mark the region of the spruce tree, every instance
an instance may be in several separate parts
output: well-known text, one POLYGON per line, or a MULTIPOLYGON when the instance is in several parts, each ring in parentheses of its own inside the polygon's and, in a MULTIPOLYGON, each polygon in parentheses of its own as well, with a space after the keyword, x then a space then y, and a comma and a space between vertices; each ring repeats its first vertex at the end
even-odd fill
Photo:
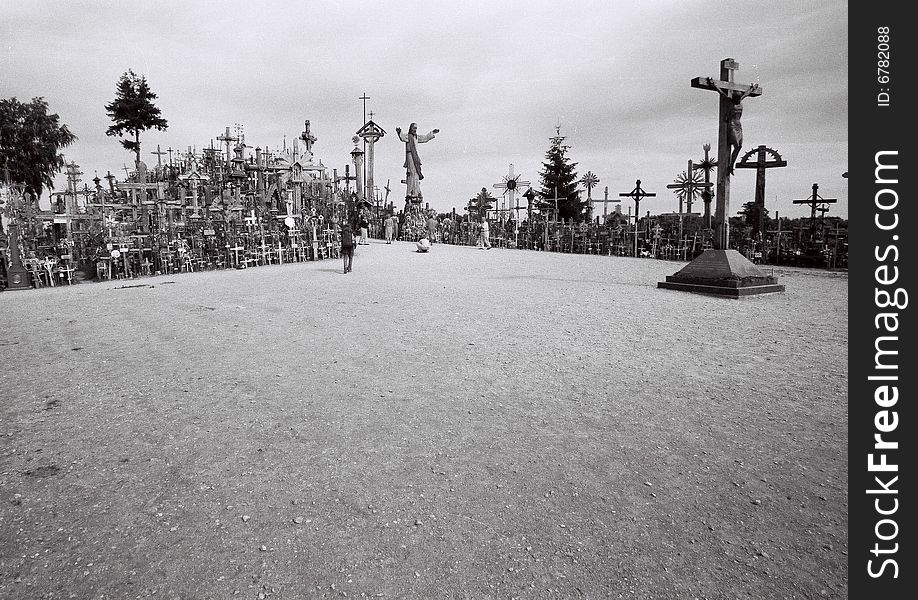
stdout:
POLYGON ((105 133, 109 136, 119 136, 126 132, 132 135, 134 139, 122 139, 121 143, 124 148, 135 153, 137 163, 140 159, 140 151, 139 132, 154 128, 161 131, 166 129, 168 125, 166 120, 161 117, 160 109, 151 102, 158 97, 150 90, 145 77, 136 75, 133 71, 129 70, 121 76, 117 84, 115 100, 105 106, 107 113, 114 123, 105 133))
POLYGON ((546 160, 543 164, 540 179, 542 202, 539 210, 544 213, 550 213, 554 211, 555 194, 557 188, 558 219, 571 219, 580 220, 585 217, 587 210, 587 202, 581 200, 577 174, 575 170, 577 163, 572 163, 566 155, 569 146, 562 144, 566 137, 560 135, 560 127, 556 127, 556 136, 550 138, 551 145, 546 154, 546 160))

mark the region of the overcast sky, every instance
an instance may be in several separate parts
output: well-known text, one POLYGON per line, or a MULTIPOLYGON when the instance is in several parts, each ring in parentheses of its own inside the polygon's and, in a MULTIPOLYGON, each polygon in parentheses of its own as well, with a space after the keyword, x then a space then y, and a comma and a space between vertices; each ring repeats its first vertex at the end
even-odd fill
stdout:
MULTIPOLYGON (((838 198, 828 214, 847 217, 848 102, 847 3, 824 1, 521 1, 384 2, 174 1, 37 0, 33 2, 0 2, 0 97, 27 100, 40 95, 80 139, 64 152, 81 166, 85 182, 110 170, 121 177, 134 158, 104 131, 111 123, 103 106, 114 98, 116 81, 128 68, 146 77, 169 128, 140 135, 145 162, 155 165, 155 144, 176 149, 205 147, 228 127, 243 124, 247 145, 274 148, 291 143, 310 119, 316 158, 342 175, 353 146, 351 138, 363 122, 363 93, 370 97, 365 106, 388 134, 376 145, 376 185, 390 184, 389 200, 404 205, 404 147, 394 131, 417 121, 420 134, 440 128, 437 138, 419 147, 425 177, 421 184, 426 202, 441 212, 462 208, 480 189, 501 182, 510 164, 537 188, 542 162, 558 123, 579 176, 590 170, 600 178, 593 199, 630 191, 639 177, 644 190, 658 194, 641 202, 641 213, 675 211, 678 203, 668 185, 711 143, 716 157, 718 95, 689 87, 693 76, 718 76, 720 59, 731 57, 738 61, 737 83, 759 83, 764 95, 744 101, 744 152, 762 144, 779 151, 789 166, 766 172, 766 208, 783 216, 809 216, 809 208, 791 203, 810 196, 814 182, 823 198, 838 198)), ((731 180, 731 215, 754 196, 755 171, 742 169, 731 180)))

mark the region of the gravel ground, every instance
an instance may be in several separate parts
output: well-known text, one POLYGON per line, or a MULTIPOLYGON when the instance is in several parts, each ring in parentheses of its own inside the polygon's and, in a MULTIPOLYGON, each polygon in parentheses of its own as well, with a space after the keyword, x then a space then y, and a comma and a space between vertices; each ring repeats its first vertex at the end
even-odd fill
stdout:
POLYGON ((470 598, 800 599, 847 598, 847 274, 776 268, 786 293, 734 301, 655 288, 684 263, 435 245, 429 254, 415 253, 413 243, 359 246, 352 273, 344 275, 338 260, 156 277, 0 294, 0 598, 470 598))

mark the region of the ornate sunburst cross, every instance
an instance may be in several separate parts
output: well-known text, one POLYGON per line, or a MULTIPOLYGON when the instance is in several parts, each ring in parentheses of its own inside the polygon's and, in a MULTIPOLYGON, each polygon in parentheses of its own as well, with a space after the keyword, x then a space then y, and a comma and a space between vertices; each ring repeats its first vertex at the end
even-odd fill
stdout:
POLYGON ((697 196, 704 190, 711 187, 713 183, 703 181, 703 176, 702 172, 693 170, 693 163, 690 159, 688 162, 688 168, 677 176, 674 183, 666 186, 669 189, 673 189, 679 200, 679 214, 683 214, 683 201, 687 206, 687 213, 691 215, 692 204, 697 196))
MULTIPOLYGON (((493 185, 494 188, 503 190, 503 195, 505 199, 509 195, 509 210, 518 210, 519 208, 515 201, 515 192, 523 186, 529 186, 532 182, 520 180, 521 174, 514 174, 514 169, 513 164, 510 164, 508 174, 502 177, 502 181, 493 185)), ((507 211, 502 200, 501 211, 507 211)))

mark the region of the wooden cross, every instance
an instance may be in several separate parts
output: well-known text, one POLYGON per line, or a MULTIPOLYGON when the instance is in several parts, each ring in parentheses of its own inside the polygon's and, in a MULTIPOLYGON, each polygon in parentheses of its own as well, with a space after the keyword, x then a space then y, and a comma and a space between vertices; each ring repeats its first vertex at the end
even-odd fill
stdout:
MULTIPOLYGON (((710 144, 704 144, 703 147, 705 154, 704 159, 699 163, 692 163, 692 167, 701 169, 704 173, 704 178, 705 184, 710 184, 710 173, 717 165, 717 161, 709 158, 710 144)), ((701 192, 702 201, 704 202, 704 221, 706 229, 711 229, 711 217, 710 204, 713 196, 708 185, 701 192)))
POLYGON ((828 204, 837 202, 836 198, 825 199, 818 195, 818 184, 814 183, 812 187, 812 194, 810 198, 797 200, 793 200, 793 204, 806 204, 811 206, 810 233, 811 242, 815 237, 816 217, 817 209, 821 212, 823 218, 828 209, 828 204))
POLYGON ((608 186, 605 186, 604 193, 604 198, 601 200, 589 200, 594 203, 603 202, 603 224, 605 224, 607 217, 607 205, 609 200, 608 197, 608 186))
POLYGON ((159 143, 157 146, 157 151, 150 153, 157 156, 157 167, 160 171, 162 169, 162 165, 161 156, 168 153, 165 151, 161 151, 159 143))
POLYGON ((356 180, 356 176, 351 176, 349 172, 350 165, 346 163, 345 168, 345 175, 341 177, 337 177, 337 181, 345 180, 345 190, 348 194, 350 192, 349 188, 350 182, 356 180))
POLYGON ((258 217, 257 217, 254 209, 250 209, 250 215, 244 218, 248 226, 254 227, 258 221, 258 217))
POLYGON ((756 168, 756 187, 754 204, 756 211, 754 233, 757 237, 763 239, 764 235, 765 178, 765 169, 770 168, 786 167, 787 163, 778 152, 763 145, 759 145, 756 149, 750 151, 744 155, 736 165, 736 168, 756 168), (749 160, 753 155, 757 156, 755 161, 749 160), (770 159, 765 156, 770 155, 770 159))
POLYGON ((305 128, 300 137, 300 139, 304 141, 306 148, 307 152, 312 153, 312 148, 313 144, 317 141, 317 138, 311 133, 310 128, 310 121, 306 119, 305 124, 305 128))
POLYGON ((110 191, 113 196, 115 192, 114 184, 114 180, 117 178, 116 177, 108 171, 106 175, 104 177, 108 182, 110 187, 110 191))
POLYGON ((641 200, 645 197, 655 197, 656 193, 649 193, 644 191, 641 187, 641 181, 637 179, 635 188, 631 192, 625 193, 619 193, 620 197, 629 197, 633 199, 635 203, 635 222, 634 255, 636 258, 638 250, 638 233, 639 205, 641 200))
POLYGON ((719 121, 717 162, 719 169, 716 196, 717 201, 714 222, 714 244, 716 249, 725 250, 729 248, 729 186, 733 162, 740 148, 742 132, 740 122, 742 111, 741 101, 748 96, 758 96, 762 94, 762 89, 756 85, 742 85, 734 82, 734 73, 739 67, 737 62, 731 58, 726 58, 720 62, 720 80, 715 80, 709 77, 697 77, 691 80, 691 87, 719 92, 719 121))
POLYGON ((225 143, 227 148, 226 153, 226 160, 228 164, 232 158, 231 153, 231 142, 239 141, 238 137, 230 135, 230 128, 226 127, 224 134, 216 138, 219 141, 225 143))
POLYGON ((781 240, 782 233, 786 233, 786 231, 782 231, 781 226, 781 222, 780 217, 778 211, 775 211, 775 219, 777 223, 777 229, 768 231, 768 233, 772 233, 775 234, 776 246, 776 253, 775 264, 780 264, 781 240))
POLYGON ((503 176, 502 181, 493 185, 494 188, 504 190, 503 195, 509 195, 509 200, 508 204, 509 208, 505 209, 501 207, 501 211, 508 211, 518 209, 518 205, 515 204, 515 196, 516 190, 523 186, 529 186, 532 182, 520 180, 521 175, 514 175, 514 171, 513 164, 510 164, 508 175, 503 176))
POLYGON ((366 100, 370 99, 370 97, 366 95, 365 91, 362 96, 357 99, 359 99, 363 101, 363 121, 365 125, 367 120, 366 116, 367 114, 366 107, 366 100))

